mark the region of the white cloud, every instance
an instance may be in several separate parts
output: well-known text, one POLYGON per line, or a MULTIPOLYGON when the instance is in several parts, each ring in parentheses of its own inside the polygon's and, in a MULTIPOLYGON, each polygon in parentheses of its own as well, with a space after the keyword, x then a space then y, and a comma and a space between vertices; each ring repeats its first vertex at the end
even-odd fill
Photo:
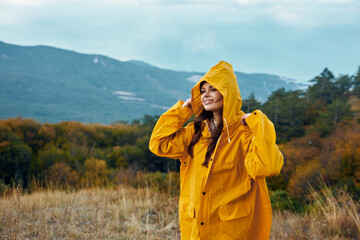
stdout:
POLYGON ((0 0, 0 5, 17 6, 23 7, 32 6, 37 6, 41 5, 42 0, 0 0))
MULTIPOLYGON (((283 25, 291 25, 304 26, 309 24, 310 22, 310 25, 314 26, 316 25, 316 21, 312 21, 312 17, 311 12, 309 15, 309 11, 304 9, 296 9, 288 8, 281 6, 275 6, 268 9, 267 9, 265 14, 277 22, 283 25)), ((319 21, 319 17, 315 20, 319 21)))
POLYGON ((19 18, 18 18, 13 14, 6 11, 0 10, 0 25, 11 26, 17 25, 21 22, 19 18))
POLYGON ((115 95, 120 95, 131 96, 135 96, 136 94, 131 92, 121 91, 116 91, 112 93, 115 95))
POLYGON ((141 98, 131 97, 123 96, 119 96, 117 97, 124 100, 137 101, 145 101, 145 99, 141 98))
POLYGON ((350 4, 355 3, 355 0, 304 0, 300 1, 296 0, 236 0, 234 1, 240 5, 246 6, 265 5, 280 5, 278 4, 289 6, 313 6, 319 4, 329 4, 346 5, 350 4))
POLYGON ((136 0, 100 0, 100 2, 115 4, 125 4, 138 5, 138 2, 140 1, 136 0))
POLYGON ((166 110, 167 110, 171 107, 165 106, 163 106, 155 104, 151 104, 150 107, 154 108, 158 108, 166 110))
POLYGON ((193 75, 189 77, 185 80, 187 80, 191 82, 197 83, 202 77, 202 75, 193 75))
POLYGON ((188 37, 187 41, 185 43, 185 49, 187 53, 192 53, 190 54, 196 53, 200 54, 215 50, 218 44, 217 43, 217 36, 216 32, 201 32, 203 31, 195 33, 188 37))
POLYGON ((329 4, 329 3, 332 4, 330 3, 336 4, 343 5, 355 3, 355 0, 316 0, 320 3, 329 4))
MULTIPOLYGON (((262 70, 269 72, 274 71, 270 67, 280 61, 278 57, 282 51, 284 59, 290 55, 295 56, 294 61, 300 62, 300 56, 309 55, 315 56, 317 50, 322 57, 327 46, 318 43, 326 43, 339 49, 343 49, 344 55, 358 55, 358 48, 360 15, 359 0, 217 0, 57 0, 0 0, 0 29, 2 41, 23 45, 41 44, 64 48, 86 53, 107 55, 122 60, 139 59, 161 67, 179 70, 206 71, 211 64, 220 58, 231 60, 247 72, 262 70), (307 50, 297 52, 300 45, 307 50), (269 65, 268 59, 274 59, 269 65)), ((333 47, 324 61, 317 60, 321 66, 333 59, 345 65, 335 53, 330 57, 333 47)), ((305 71, 305 62, 303 68, 296 67, 294 71, 305 71)), ((101 57, 96 57, 95 62, 100 63, 101 57)), ((125 97, 134 97, 134 95, 119 95, 125 97)), ((283 74, 288 74, 282 70, 277 72, 283 74)), ((353 62, 359 62, 357 57, 353 62)))
POLYGON ((302 22, 302 17, 296 14, 290 13, 284 13, 282 14, 281 14, 277 16, 276 17, 281 21, 288 24, 298 23, 302 22))
POLYGON ((0 0, 0 4, 11 6, 26 7, 33 6, 48 5, 53 3, 55 4, 59 4, 66 3, 64 4, 73 3, 78 3, 99 4, 125 4, 138 5, 139 1, 141 2, 141 0, 99 0, 90 1, 86 0, 0 0))
POLYGON ((346 0, 342 1, 338 0, 304 0, 300 1, 290 0, 237 0, 239 11, 252 13, 252 21, 256 21, 254 15, 258 18, 263 18, 271 20, 278 24, 310 28, 314 28, 322 26, 331 26, 347 24, 351 25, 355 25, 359 18, 360 12, 359 4, 352 0, 346 0))

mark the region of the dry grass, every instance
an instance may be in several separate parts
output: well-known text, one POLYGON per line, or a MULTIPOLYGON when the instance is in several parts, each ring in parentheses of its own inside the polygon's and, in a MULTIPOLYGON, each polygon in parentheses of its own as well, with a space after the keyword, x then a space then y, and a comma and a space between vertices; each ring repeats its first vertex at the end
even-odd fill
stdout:
POLYGON ((338 192, 335 196, 329 188, 325 188, 320 192, 313 192, 313 202, 306 214, 303 215, 286 212, 274 212, 271 239, 292 239, 296 240, 305 239, 317 240, 322 239, 353 239, 357 240, 360 239, 360 206, 359 202, 355 202, 346 192, 338 192))
MULTIPOLYGON (((178 219, 178 198, 147 189, 136 189, 125 186, 120 186, 115 189, 90 189, 73 192, 44 190, 22 195, 20 189, 14 191, 12 195, 0 199, 0 239, 146 239, 180 239, 178 219)), ((288 212, 274 212, 271 240, 288 239, 359 239, 360 230, 359 203, 352 200, 350 196, 343 192, 335 196, 328 189, 320 193, 314 193, 314 203, 306 214, 296 214, 288 212)))
POLYGON ((120 185, 117 189, 91 189, 74 192, 54 191, 44 191, 21 195, 17 191, 10 197, 0 198, 0 239, 116 239, 179 239, 178 214, 178 199, 146 189, 136 189, 120 185))

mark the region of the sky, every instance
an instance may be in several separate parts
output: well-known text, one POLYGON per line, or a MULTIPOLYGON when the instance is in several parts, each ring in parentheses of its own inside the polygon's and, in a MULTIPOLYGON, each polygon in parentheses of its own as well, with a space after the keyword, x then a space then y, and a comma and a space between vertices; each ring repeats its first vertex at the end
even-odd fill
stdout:
POLYGON ((267 73, 283 76, 305 82, 320 74, 326 66, 336 76, 356 73, 360 63, 360 0, 146 0, 0 0, 0 41, 7 43, 27 46, 46 45, 84 53, 105 55, 121 61, 140 60, 165 69, 206 72, 219 61, 224 60, 232 64, 235 70, 246 73, 267 73))

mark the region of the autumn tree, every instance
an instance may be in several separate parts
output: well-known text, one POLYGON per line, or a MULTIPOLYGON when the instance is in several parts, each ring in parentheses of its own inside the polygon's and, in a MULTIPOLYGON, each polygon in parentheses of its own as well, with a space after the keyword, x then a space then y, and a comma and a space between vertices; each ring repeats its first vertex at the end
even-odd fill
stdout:
POLYGON ((352 124, 346 124, 340 126, 329 136, 323 140, 323 150, 321 151, 319 159, 321 160, 322 164, 326 170, 326 177, 331 184, 336 184, 340 181, 345 182, 352 182, 353 185, 360 187, 359 183, 360 179, 357 173, 360 169, 360 125, 355 122, 350 123, 352 124))
POLYGON ((105 160, 101 160, 91 157, 90 158, 85 160, 84 166, 85 170, 85 186, 103 186, 106 182, 107 181, 106 174, 106 164, 105 160))
POLYGON ((72 170, 70 166, 63 162, 59 162, 61 163, 56 163, 49 168, 47 172, 48 181, 49 181, 56 186, 60 187, 61 186, 71 186, 73 187, 77 185, 79 178, 79 176, 76 170, 72 170))
POLYGON ((322 167, 318 159, 315 159, 307 163, 297 166, 295 174, 292 177, 289 182, 288 189, 287 189, 290 195, 295 198, 306 202, 308 196, 312 189, 318 190, 323 186, 322 176, 325 170, 322 167))

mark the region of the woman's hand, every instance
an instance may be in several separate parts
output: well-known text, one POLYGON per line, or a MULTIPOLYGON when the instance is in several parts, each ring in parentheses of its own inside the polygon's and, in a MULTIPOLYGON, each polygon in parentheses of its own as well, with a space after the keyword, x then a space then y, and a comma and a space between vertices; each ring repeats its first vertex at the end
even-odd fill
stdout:
POLYGON ((191 103, 191 98, 189 98, 189 100, 188 98, 182 106, 183 107, 185 107, 192 108, 191 103))
POLYGON ((250 116, 252 114, 250 113, 246 114, 244 114, 241 118, 241 122, 245 127, 247 125, 246 120, 246 118, 250 116))

